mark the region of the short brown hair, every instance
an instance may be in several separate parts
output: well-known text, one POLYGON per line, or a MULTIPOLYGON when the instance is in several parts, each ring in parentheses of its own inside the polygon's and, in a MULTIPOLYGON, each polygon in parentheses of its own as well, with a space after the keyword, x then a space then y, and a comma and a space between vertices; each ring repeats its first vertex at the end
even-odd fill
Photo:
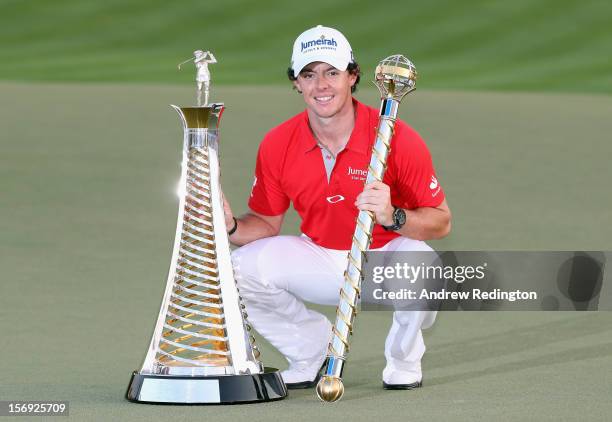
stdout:
MULTIPOLYGON (((356 75, 357 77, 355 82, 351 88, 351 93, 354 93, 360 80, 360 68, 357 62, 352 62, 348 64, 348 65, 346 70, 351 74, 356 75)), ((297 80, 297 76, 294 73, 293 69, 290 66, 287 70, 287 75, 290 81, 294 81, 297 80)), ((295 87, 294 85, 294 89, 296 89, 295 87)))

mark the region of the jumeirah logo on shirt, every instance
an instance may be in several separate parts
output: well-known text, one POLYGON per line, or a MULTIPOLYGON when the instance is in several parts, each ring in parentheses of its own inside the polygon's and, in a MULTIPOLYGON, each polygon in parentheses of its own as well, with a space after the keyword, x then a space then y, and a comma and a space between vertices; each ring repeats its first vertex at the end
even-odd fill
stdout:
POLYGON ((356 180, 365 181, 367 176, 367 171, 365 170, 355 169, 349 166, 348 168, 347 175, 351 177, 351 180, 356 180))

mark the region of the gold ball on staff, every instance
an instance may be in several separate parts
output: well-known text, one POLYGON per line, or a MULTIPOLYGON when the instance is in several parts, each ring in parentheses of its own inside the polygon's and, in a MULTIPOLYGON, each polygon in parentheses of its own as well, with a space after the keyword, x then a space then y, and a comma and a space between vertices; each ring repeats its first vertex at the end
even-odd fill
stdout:
POLYGON ((413 63, 403 55, 397 54, 387 57, 380 61, 375 71, 375 83, 379 89, 382 97, 392 97, 399 101, 407 94, 413 91, 416 87, 417 74, 416 69, 413 63))
POLYGON ((323 376, 319 381, 316 388, 317 394, 320 400, 327 402, 334 402, 338 400, 343 396, 344 392, 344 386, 342 381, 340 378, 329 376, 323 376))

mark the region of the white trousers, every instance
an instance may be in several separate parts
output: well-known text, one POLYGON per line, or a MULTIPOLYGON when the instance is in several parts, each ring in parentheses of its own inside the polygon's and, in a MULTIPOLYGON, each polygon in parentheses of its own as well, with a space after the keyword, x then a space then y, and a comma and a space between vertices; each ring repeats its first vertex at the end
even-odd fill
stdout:
MULTIPOLYGON (((237 284, 247 310, 249 321, 256 330, 284 355, 289 363, 289 369, 298 369, 320 364, 326 353, 331 334, 331 323, 325 316, 306 307, 302 301, 325 305, 338 305, 339 293, 344 280, 343 275, 347 265, 347 251, 327 249, 315 244, 307 237, 303 236, 276 236, 255 241, 235 250, 232 255, 237 284)), ((420 311, 395 311, 393 315, 393 322, 385 342, 386 372, 406 371, 421 375, 420 362, 425 350, 421 329, 430 327, 435 320, 436 312, 420 311)), ((433 250, 424 242, 399 236, 378 251, 429 251, 433 250)))

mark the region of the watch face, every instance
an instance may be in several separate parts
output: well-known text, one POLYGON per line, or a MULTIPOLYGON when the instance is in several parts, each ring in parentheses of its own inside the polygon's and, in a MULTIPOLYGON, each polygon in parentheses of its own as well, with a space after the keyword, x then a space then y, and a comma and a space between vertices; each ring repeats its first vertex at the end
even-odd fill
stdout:
POLYGON ((397 208, 394 213, 394 226, 398 226, 400 229, 405 224, 406 220, 406 214, 404 210, 400 208, 397 208))

